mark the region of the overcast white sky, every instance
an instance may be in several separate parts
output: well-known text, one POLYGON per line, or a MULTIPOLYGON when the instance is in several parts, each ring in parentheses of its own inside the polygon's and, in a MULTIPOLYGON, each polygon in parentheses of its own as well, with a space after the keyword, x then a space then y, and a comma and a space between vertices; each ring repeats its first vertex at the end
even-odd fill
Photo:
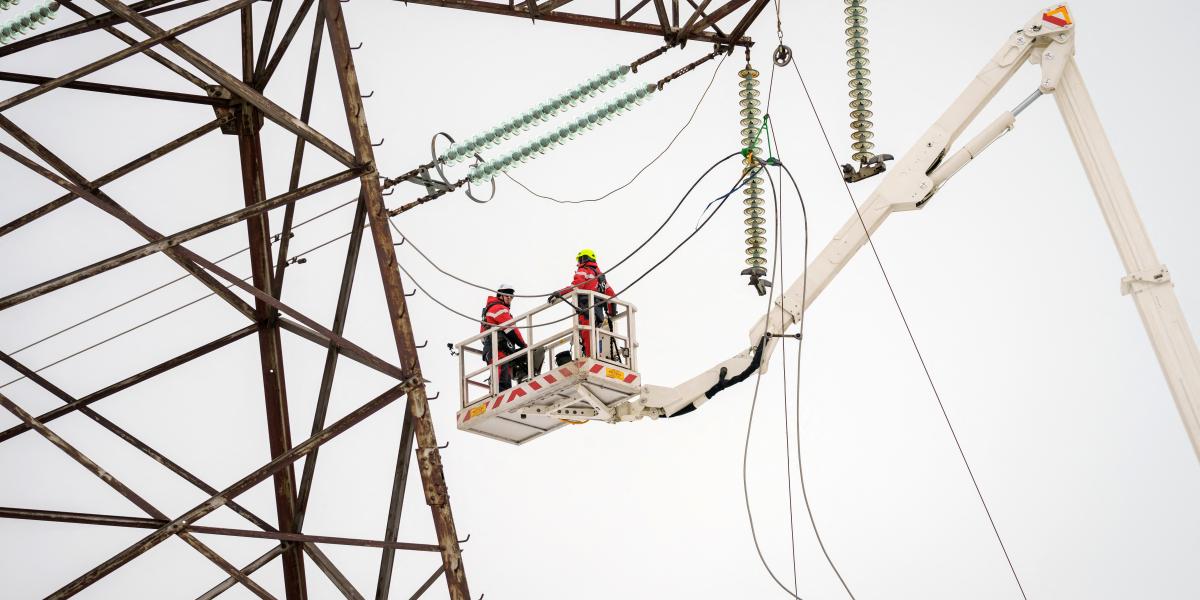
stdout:
MULTIPOLYGON (((1015 129, 962 172, 922 211, 895 215, 875 241, 1029 599, 1200 598, 1200 470, 1132 302, 1119 294, 1120 263, 1053 101, 1043 98, 1021 116, 1015 129)), ((669 421, 572 427, 518 449, 455 430, 457 366, 444 347, 478 330, 419 294, 410 301, 425 374, 441 397, 431 403, 452 501, 473 594, 496 598, 784 598, 759 565, 748 527, 740 474, 753 384, 727 390, 692 416, 669 421)), ((782 397, 780 356, 762 383, 749 452, 750 499, 767 562, 791 583, 785 432, 798 404, 807 493, 826 546, 856 598, 1009 600, 1020 596, 878 270, 866 253, 854 260, 809 311, 799 399, 782 397)), ((392 176, 428 159, 428 138, 440 129, 464 138, 659 44, 653 37, 370 0, 345 3, 362 89, 376 92, 366 105, 381 172, 392 176)), ((601 204, 562 206, 531 196, 507 181, 486 206, 453 193, 396 221, 441 266, 470 279, 536 293, 564 285, 579 247, 593 247, 606 267, 641 242, 707 165, 738 148, 736 80, 740 52, 725 62, 695 120, 676 146, 632 186, 601 204)), ((1083 0, 1071 4, 1078 27, 1078 61, 1149 231, 1194 328, 1200 319, 1200 251, 1193 238, 1200 216, 1186 164, 1198 125, 1185 110, 1198 91, 1190 70, 1200 42, 1176 30, 1200 16, 1200 4, 1178 1, 1143 7, 1115 1, 1083 0)), ((913 0, 870 3, 878 149, 900 155, 942 111, 1009 35, 1042 6, 1035 2, 913 0)), ((269 459, 256 346, 252 338, 96 404, 94 408, 220 489, 269 459)), ((687 247, 627 295, 638 306, 643 378, 659 386, 681 382, 740 349, 763 306, 742 279, 741 213, 727 207, 687 247)), ((4 113, 89 177, 96 177, 214 117, 209 109, 61 89, 4 113)), ((712 63, 673 83, 650 102, 513 173, 541 193, 589 198, 624 181, 675 135, 713 73, 712 63)), ((331 444, 321 453, 307 533, 381 538, 402 410, 397 403, 331 444)), ((105 189, 137 216, 169 233, 242 206, 235 137, 214 134, 105 189)), ((42 597, 144 535, 141 531, 0 519, 0 572, 5 598, 42 597)), ((0 294, 10 293, 143 243, 123 225, 80 201, 0 240, 0 294)), ((244 325, 237 313, 211 298, 43 372, 71 394, 85 394, 244 325)), ((0 505, 140 516, 140 512, 38 436, 27 432, 0 447, 0 505)), ((794 71, 777 72, 772 113, 783 152, 805 195, 814 254, 852 213, 794 71)), ((178 266, 157 255, 0 313, 0 349, 8 352, 178 275, 178 266)), ((842 3, 788 1, 783 4, 784 29, 842 161, 848 157, 842 3)), ((89 588, 80 598, 193 598, 222 578, 216 567, 174 538, 89 588)), ((166 513, 177 515, 206 497, 85 418, 73 414, 51 427, 166 513)), ((188 280, 16 356, 36 368, 204 294, 188 280)), ((325 323, 331 318, 346 244, 339 241, 288 272, 283 300, 325 323)), ((360 265, 346 336, 383 357, 394 357, 374 257, 367 248, 360 265)), ((101 31, 0 59, 0 70, 55 76, 123 45, 101 31)), ((690 232, 704 205, 738 176, 732 163, 701 186, 662 235, 609 280, 622 288, 690 232)), ((307 437, 325 351, 285 333, 293 438, 307 437)), ((816 544, 796 487, 794 541, 801 597, 847 598, 816 544)), ((0 162, 0 223, 59 196, 53 185, 8 160, 0 162)), ((191 92, 188 84, 142 56, 93 74, 89 80, 191 92)), ((402 246, 401 261, 436 297, 471 315, 485 294, 447 279, 402 246)), ((386 378, 343 360, 334 389, 331 419, 389 387, 386 378)), ((312 123, 338 142, 350 145, 327 51, 312 123)), ((267 93, 298 114, 309 23, 267 93)), ((236 17, 182 37, 236 72, 236 17)), ((329 546, 325 549, 364 594, 373 591, 379 551, 329 546)), ((285 191, 293 141, 270 124, 265 131, 268 194, 285 191)), ((798 201, 790 191, 783 199, 785 279, 799 276, 804 239, 798 201)), ((436 554, 399 553, 393 597, 407 597, 438 565, 436 554)), ((400 540, 429 542, 435 539, 414 468, 400 540)), ((292 248, 302 251, 348 230, 353 210, 344 208, 297 231, 292 248)), ((983 124, 1033 91, 1038 73, 1027 66, 980 116, 983 124)), ((187 244, 212 260, 243 247, 246 230, 238 225, 187 244)), ((241 565, 272 547, 271 542, 205 536, 206 543, 241 565)), ((24 380, 0 391, 35 415, 60 402, 24 380)), ((693 43, 658 58, 641 76, 651 82, 709 50, 693 43)), ((775 34, 770 8, 750 30, 765 83, 775 34)), ((347 186, 298 203, 297 218, 313 216, 356 195, 347 186)), ((268 484, 238 500, 268 519, 275 509, 268 484)), ((325 177, 338 167, 309 149, 303 180, 325 177)), ((314 599, 337 594, 310 562, 314 599)), ((282 595, 277 561, 254 578, 282 595)), ((249 526, 224 508, 203 524, 249 526)), ((209 8, 203 6, 156 19, 166 27, 209 8)), ((394 207, 423 193, 404 185, 388 201, 394 207)), ((249 274, 244 254, 224 264, 237 274, 249 274)), ((879 179, 852 188, 861 202, 879 179)), ((27 87, 4 83, 3 98, 27 87)), ((440 583, 425 598, 447 597, 440 583)), ((237 587, 222 597, 253 597, 237 587)), ((17 376, 3 367, 0 386, 17 376)))

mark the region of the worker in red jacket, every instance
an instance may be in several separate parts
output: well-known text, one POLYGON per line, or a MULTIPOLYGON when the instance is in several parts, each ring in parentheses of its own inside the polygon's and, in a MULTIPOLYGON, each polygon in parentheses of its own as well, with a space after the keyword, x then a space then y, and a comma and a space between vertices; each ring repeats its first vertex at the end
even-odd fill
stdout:
MULTIPOLYGON (((594 250, 590 249, 583 249, 576 255, 577 267, 571 285, 552 294, 549 299, 551 303, 561 300, 573 291, 588 291, 597 292, 610 297, 615 296, 616 292, 608 283, 605 275, 598 267, 594 250)), ((579 324, 587 326, 593 317, 598 326, 607 326, 609 316, 616 313, 616 304, 597 302, 594 307, 589 307, 589 295, 576 293, 576 307, 579 312, 579 324)), ((590 331, 584 328, 581 332, 585 356, 591 356, 590 331)))
MULTIPOLYGON (((510 285, 501 285, 496 291, 496 295, 488 297, 481 316, 480 332, 511 323, 514 319, 509 310, 515 291, 510 285)), ((489 364, 527 347, 519 329, 510 327, 499 330, 496 336, 498 348, 493 352, 490 336, 483 340, 483 360, 489 364)), ((499 391, 511 388, 514 363, 523 359, 517 359, 499 367, 499 391)))

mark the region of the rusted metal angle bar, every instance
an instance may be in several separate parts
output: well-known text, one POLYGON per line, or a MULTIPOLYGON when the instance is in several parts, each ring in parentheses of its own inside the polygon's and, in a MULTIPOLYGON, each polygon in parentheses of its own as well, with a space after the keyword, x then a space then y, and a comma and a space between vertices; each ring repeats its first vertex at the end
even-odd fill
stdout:
MULTIPOLYGON (((352 154, 339 146, 319 132, 295 117, 248 85, 224 70, 207 58, 176 39, 170 39, 162 43, 186 61, 227 88, 231 93, 258 108, 269 119, 321 149, 347 167, 355 167, 359 165, 352 154)), ((121 16, 134 26, 148 35, 155 36, 162 34, 164 30, 132 10, 118 0, 96 0, 101 4, 121 16)))
POLYGON ((641 0, 632 8, 624 14, 619 17, 619 21, 626 21, 648 4, 652 0, 641 0))
MULTIPOLYGON (((353 220, 354 229, 349 241, 331 330, 339 335, 343 333, 362 243, 363 231, 366 218, 365 211, 365 202, 360 198, 353 220)), ((324 427, 339 355, 336 348, 330 347, 327 351, 316 403, 311 431, 315 433, 324 427)), ((306 460, 303 469, 297 502, 297 520, 298 526, 302 525, 305 517, 319 451, 314 451, 306 460)))
MULTIPOLYGON (((234 211, 230 213, 111 257, 56 278, 15 293, 0 299, 0 311, 49 292, 83 280, 125 264, 170 248, 178 247, 184 242, 239 222, 249 217, 282 205, 290 201, 306 197, 353 179, 360 173, 361 169, 349 169, 338 174, 316 181, 297 190, 277 196, 262 203, 234 211)), ((48 174, 60 185, 85 198, 89 194, 80 187, 48 174)), ((1 143, 0 153, 28 161, 1 143)), ((39 166, 29 161, 30 168, 39 166)))
MULTIPOLYGON (((230 102, 225 99, 199 95, 118 85, 78 81, 62 85, 63 88, 153 99, 214 106, 227 106, 230 102)), ((49 77, 7 72, 0 72, 0 81, 7 81, 40 85, 53 80, 49 77)))
POLYGON ((27 90, 0 102, 0 112, 5 111, 15 106, 122 60, 138 53, 147 48, 163 43, 176 36, 206 24, 250 4, 256 0, 235 0, 234 2, 166 31, 161 30, 143 41, 63 75, 37 87, 27 90))
MULTIPOLYGON (((68 181, 20 155, 11 152, 7 147, 0 145, 0 150, 24 165, 91 203, 98 208, 124 223, 148 241, 160 240, 163 235, 135 217, 102 191, 91 192, 82 187, 88 184, 87 179, 0 113, 0 127, 53 168, 70 180, 68 181)), ((194 263, 194 256, 183 247, 168 249, 165 253, 173 261, 246 317, 253 319, 252 308, 244 301, 218 282, 194 263)))
MULTIPOLYGON (((200 88, 205 89, 208 83, 187 70, 164 57, 152 49, 145 49, 143 54, 200 88)), ((103 27, 105 31, 129 45, 135 45, 137 41, 114 27, 103 27)), ((68 9, 85 18, 93 17, 93 14, 77 6, 71 1, 62 2, 68 9)))
POLYGON ((690 0, 688 1, 693 4, 694 11, 677 33, 677 39, 680 40, 690 39, 696 29, 695 25, 697 21, 703 14, 704 9, 711 3, 711 0, 701 0, 701 4, 697 6, 690 0))
MULTIPOLYGON (((223 125, 226 120, 220 118, 209 122, 136 159, 125 164, 95 180, 87 187, 93 191, 124 176, 145 165, 199 138, 223 125)), ((0 238, 5 235, 67 204, 79 196, 69 192, 62 196, 0 227, 0 238)))
MULTIPOLYGON (((394 478, 384 539, 388 541, 396 541, 402 515, 411 461, 413 457, 414 421, 407 412, 402 423, 402 428, 394 473, 394 478)), ((376 600, 387 600, 390 594, 391 583, 394 566, 394 550, 386 549, 382 552, 379 575, 377 581, 376 600)), ((442 567, 444 573, 445 563, 442 567)))
MULTIPOLYGON (((315 0, 304 0, 304 3, 300 6, 265 68, 260 73, 256 74, 255 88, 261 91, 266 87, 290 45, 309 10, 315 4, 315 0)), ((318 16, 318 29, 320 29, 323 22, 320 16, 318 16)))
MULTIPOLYGON (((228 345, 249 335, 258 329, 258 324, 251 324, 199 347, 184 353, 85 396, 75 401, 48 411, 36 417, 39 422, 46 423, 131 387, 146 380, 228 345)), ((20 423, 0 433, 0 443, 28 430, 28 426, 20 423)))
POLYGON ((249 78, 251 83, 256 82, 265 68, 282 8, 283 0, 271 0, 271 6, 269 12, 266 26, 265 26, 257 59, 254 67, 252 76, 249 78))
MULTIPOLYGON (((38 34, 29 37, 0 47, 0 58, 41 44, 85 33, 120 22, 116 16, 109 13, 100 16, 87 19, 38 34)), ((130 5, 130 8, 140 12, 148 8, 167 3, 172 0, 147 0, 130 5)))
POLYGON ((749 10, 743 15, 741 19, 731 32, 731 37, 737 37, 745 33, 754 20, 758 17, 771 0, 756 0, 749 10))
POLYGON ((664 38, 669 38, 671 34, 671 28, 667 11, 663 0, 653 0, 654 2, 657 15, 664 38))
MULTIPOLYGON (((536 5, 535 6, 534 12, 539 15, 548 13, 574 0, 548 0, 536 5)), ((517 8, 517 10, 528 10, 523 6, 517 8)))
MULTIPOLYGON (((311 45, 301 109, 300 119, 307 123, 310 118, 316 81, 319 53, 322 43, 324 25, 323 14, 319 9, 315 20, 315 29, 311 45)), ((274 287, 277 298, 281 295, 294 219, 295 203, 288 203, 285 208, 274 278, 274 287)), ((296 189, 299 184, 306 143, 302 139, 297 137, 294 144, 293 159, 289 181, 289 191, 296 189)), ((307 0, 306 6, 310 6, 313 0, 307 0)), ((285 42, 290 41, 290 37, 285 36, 285 42)), ((293 32, 289 28, 289 34, 293 32)))
MULTIPOLYGON (((312 543, 304 543, 304 549, 347 600, 365 600, 342 573, 332 568, 332 564, 319 547, 312 543)), ((284 542, 256 559, 243 568, 241 572, 246 575, 251 574, 284 552, 290 543, 284 542)), ((211 600, 232 587, 238 582, 233 577, 229 577, 197 598, 197 600, 211 600)))
MULTIPOLYGON (((750 0, 730 0, 730 1, 714 10, 712 13, 705 17, 695 25, 694 30, 698 32, 703 30, 710 26, 716 27, 718 21, 747 3, 750 0)), ((731 35, 729 39, 733 39, 731 35)))
POLYGON ((295 446, 287 452, 247 475, 218 494, 211 497, 155 531, 49 595, 50 600, 57 600, 72 597, 93 583, 147 551, 197 520, 221 507, 225 503, 270 477, 276 472, 352 427, 419 385, 419 378, 413 378, 392 388, 351 412, 317 434, 295 446))
MULTIPOLYGON (((707 18, 708 15, 696 5, 694 0, 686 0, 698 13, 701 18, 707 18)), ((730 37, 725 34, 714 22, 711 26, 712 30, 719 36, 724 37, 730 37)))
MULTIPOLYGON (((87 417, 128 443, 155 461, 201 490, 211 495, 218 492, 196 476, 89 407, 81 406, 77 409, 87 417)), ((75 398, 7 354, 0 352, 0 360, 67 404, 78 402, 75 398)), ((230 502, 229 507, 254 525, 269 531, 274 529, 271 525, 237 503, 230 502)))
MULTIPOLYGON (((193 533, 299 542, 303 542, 430 552, 440 551, 439 545, 401 542, 387 542, 369 539, 259 531, 230 528, 189 525, 183 530, 193 533)), ((164 518, 145 518, 73 512, 0 507, 0 518, 45 521, 132 528, 157 529, 167 524, 168 520, 164 518)))
MULTIPOLYGON (((14 403, 4 395, 0 393, 0 405, 35 430, 52 444, 57 447, 90 472, 95 475, 116 491, 152 517, 165 519, 166 515, 159 511, 97 464, 14 403)), ((273 596, 255 582, 242 574, 231 564, 186 531, 178 530, 173 532, 207 558, 231 575, 237 577, 239 581, 258 596, 266 600, 274 600, 273 596)))
MULTIPOLYGON (((349 355, 351 350, 357 356, 373 361, 373 365, 394 370, 395 368, 369 352, 321 325, 312 319, 266 293, 248 284, 222 268, 198 256, 192 255, 199 264, 219 277, 228 281, 235 286, 283 313, 291 316, 310 329, 324 337, 328 343, 335 344, 349 355)), ((408 379, 409 371, 400 369, 401 379, 408 379)))
POLYGON ((445 567, 440 565, 435 571, 414 593, 410 598, 410 600, 418 600, 436 581, 445 571, 445 567))
MULTIPOLYGON (((272 318, 272 309, 260 299, 254 301, 254 313, 257 321, 265 325, 258 330, 259 351, 269 450, 272 458, 280 455, 292 446, 282 343, 279 328, 272 318)), ((272 284, 273 277, 270 226, 266 213, 257 213, 245 220, 253 287, 273 297, 272 284)), ((238 144, 246 206, 255 206, 265 201, 265 183, 261 144, 256 128, 243 126, 238 135, 238 144)), ((295 469, 290 465, 274 474, 274 491, 279 531, 290 533, 299 532, 294 523, 296 488, 295 469)), ((282 557, 285 592, 288 600, 304 600, 307 596, 303 555, 300 546, 291 546, 282 557)), ((247 10, 243 14, 243 40, 244 76, 252 79, 252 31, 247 10)))
MULTIPOLYGON (((658 36, 662 37, 662 28, 656 24, 636 22, 614 22, 614 19, 571 13, 551 12, 537 16, 538 20, 562 23, 658 36)), ((416 4, 481 12, 528 19, 530 15, 526 11, 515 10, 504 4, 474 0, 406 0, 412 4, 416 4)), ((686 39, 704 42, 746 46, 754 44, 750 38, 734 40, 725 38, 697 29, 687 34, 686 39)))
POLYGON ((341 355, 396 379, 406 379, 406 374, 400 367, 391 364, 372 354, 359 352, 353 348, 341 346, 335 342, 331 342, 329 338, 285 317, 279 317, 278 321, 281 328, 293 333, 302 338, 324 347, 336 347, 341 355))
MULTIPOLYGON (((207 494, 216 495, 218 491, 182 467, 98 413, 85 406, 80 406, 79 411, 100 425, 207 494)), ((0 360, 68 404, 77 402, 77 400, 27 367, 0 351, 0 360)), ((311 555, 315 563, 334 580, 339 588, 350 584, 318 547, 310 542, 303 544, 305 551, 311 555)), ((264 531, 275 532, 275 528, 239 504, 231 500, 227 504, 233 511, 264 531)), ((243 578, 231 575, 229 579, 231 585, 243 578)), ((347 597, 353 600, 354 595, 347 593, 347 597)))
MULTIPOLYGON (((420 363, 404 294, 379 178, 372 176, 363 176, 361 192, 365 203, 387 306, 401 367, 414 376, 414 385, 408 392, 408 403, 404 421, 412 420, 418 447, 419 466, 427 503, 431 511, 445 569, 450 600, 471 600, 449 500, 424 384, 421 374, 420 363)), ((356 157, 365 164, 374 164, 372 142, 367 124, 346 25, 339 0, 321 0, 351 139, 356 157)))
MULTIPOLYGON (((289 543, 284 543, 273 548, 250 563, 240 571, 241 573, 248 576, 262 567, 284 552, 289 543)), ((198 596, 196 600, 211 600, 236 585, 237 581, 234 577, 229 577, 203 594, 198 596)))

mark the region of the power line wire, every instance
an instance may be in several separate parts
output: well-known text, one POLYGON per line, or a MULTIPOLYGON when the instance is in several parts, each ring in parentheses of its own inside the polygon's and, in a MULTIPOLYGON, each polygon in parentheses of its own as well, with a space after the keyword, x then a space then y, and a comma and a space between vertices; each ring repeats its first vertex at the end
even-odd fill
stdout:
MULTIPOLYGON (((688 197, 708 175, 720 165, 740 154, 735 152, 728 155, 712 164, 691 186, 675 205, 672 210, 659 226, 644 240, 623 258, 604 272, 610 274, 639 252, 662 231, 669 222, 673 219, 688 197)), ((401 244, 411 245, 415 252, 439 272, 461 283, 485 291, 494 291, 494 287, 478 284, 448 271, 435 262, 395 225, 394 221, 389 220, 393 229, 402 239, 401 244)), ((557 290, 531 294, 514 294, 514 297, 527 298, 543 298, 557 290)), ((730 195, 716 197, 713 202, 722 201, 730 195)), ((736 187, 734 191, 744 185, 744 180, 736 187)))
MULTIPOLYGON (((138 323, 120 332, 60 358, 33 371, 36 374, 102 345, 106 344, 123 336, 189 307, 215 295, 215 292, 210 292, 149 319, 138 323)), ((289 262, 293 262, 298 259, 327 246, 332 243, 349 236, 351 232, 347 232, 317 245, 293 256, 289 262)), ((0 385, 1 389, 25 379, 25 375, 0 385)), ((248 281, 253 276, 245 276, 241 280, 248 281)), ((233 288, 233 283, 223 286, 227 289, 233 288)))
MULTIPOLYGON (((720 198, 720 203, 717 207, 699 227, 690 233, 669 252, 616 294, 610 297, 615 298, 623 295, 664 263, 696 235, 712 219, 733 193, 740 189, 756 174, 760 171, 761 167, 741 177, 736 185, 720 198)), ((428 296, 437 304, 452 313, 475 323, 479 323, 479 318, 473 317, 451 307, 433 295, 418 282, 403 266, 398 264, 403 272, 407 275, 414 285, 428 296)), ((523 328, 527 329, 547 326, 575 318, 576 314, 570 314, 565 317, 542 323, 534 324, 523 328)), ((710 167, 701 178, 707 175, 714 167, 710 167)), ((700 180, 696 181, 688 193, 698 184, 700 180)), ((719 164, 730 157, 716 163, 719 164)))
MULTIPOLYGON (((7 354, 12 356, 41 344, 51 339, 116 310, 179 282, 192 277, 190 273, 183 275, 129 298, 81 320, 56 331, 7 354)), ((357 198, 329 209, 292 226, 292 230, 328 215, 337 210, 357 201, 357 198)), ((219 264, 249 250, 248 246, 214 261, 215 264, 219 264)))
MULTIPOLYGON (((887 287, 900 316, 913 347, 958 451, 1015 581, 1023 598, 1027 600, 1027 596, 986 501, 942 400, 904 312, 861 213, 847 182, 843 181, 846 193, 865 232, 867 241, 878 264, 887 287)), ((794 60, 793 66, 828 147, 832 159, 840 174, 836 155, 804 79, 794 60)))

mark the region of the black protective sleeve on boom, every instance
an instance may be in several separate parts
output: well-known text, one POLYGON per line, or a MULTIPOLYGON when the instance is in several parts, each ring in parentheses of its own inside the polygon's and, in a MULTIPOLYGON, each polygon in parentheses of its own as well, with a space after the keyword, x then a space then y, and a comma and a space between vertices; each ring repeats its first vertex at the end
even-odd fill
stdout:
MULTIPOLYGON (((740 373, 731 378, 726 379, 727 369, 723 367, 720 371, 718 381, 704 393, 706 399, 711 399, 718 393, 727 388, 740 383, 750 377, 760 366, 764 349, 769 336, 764 335, 757 344, 752 362, 740 373)), ((668 418, 682 416, 697 409, 694 403, 668 416, 668 418)))

